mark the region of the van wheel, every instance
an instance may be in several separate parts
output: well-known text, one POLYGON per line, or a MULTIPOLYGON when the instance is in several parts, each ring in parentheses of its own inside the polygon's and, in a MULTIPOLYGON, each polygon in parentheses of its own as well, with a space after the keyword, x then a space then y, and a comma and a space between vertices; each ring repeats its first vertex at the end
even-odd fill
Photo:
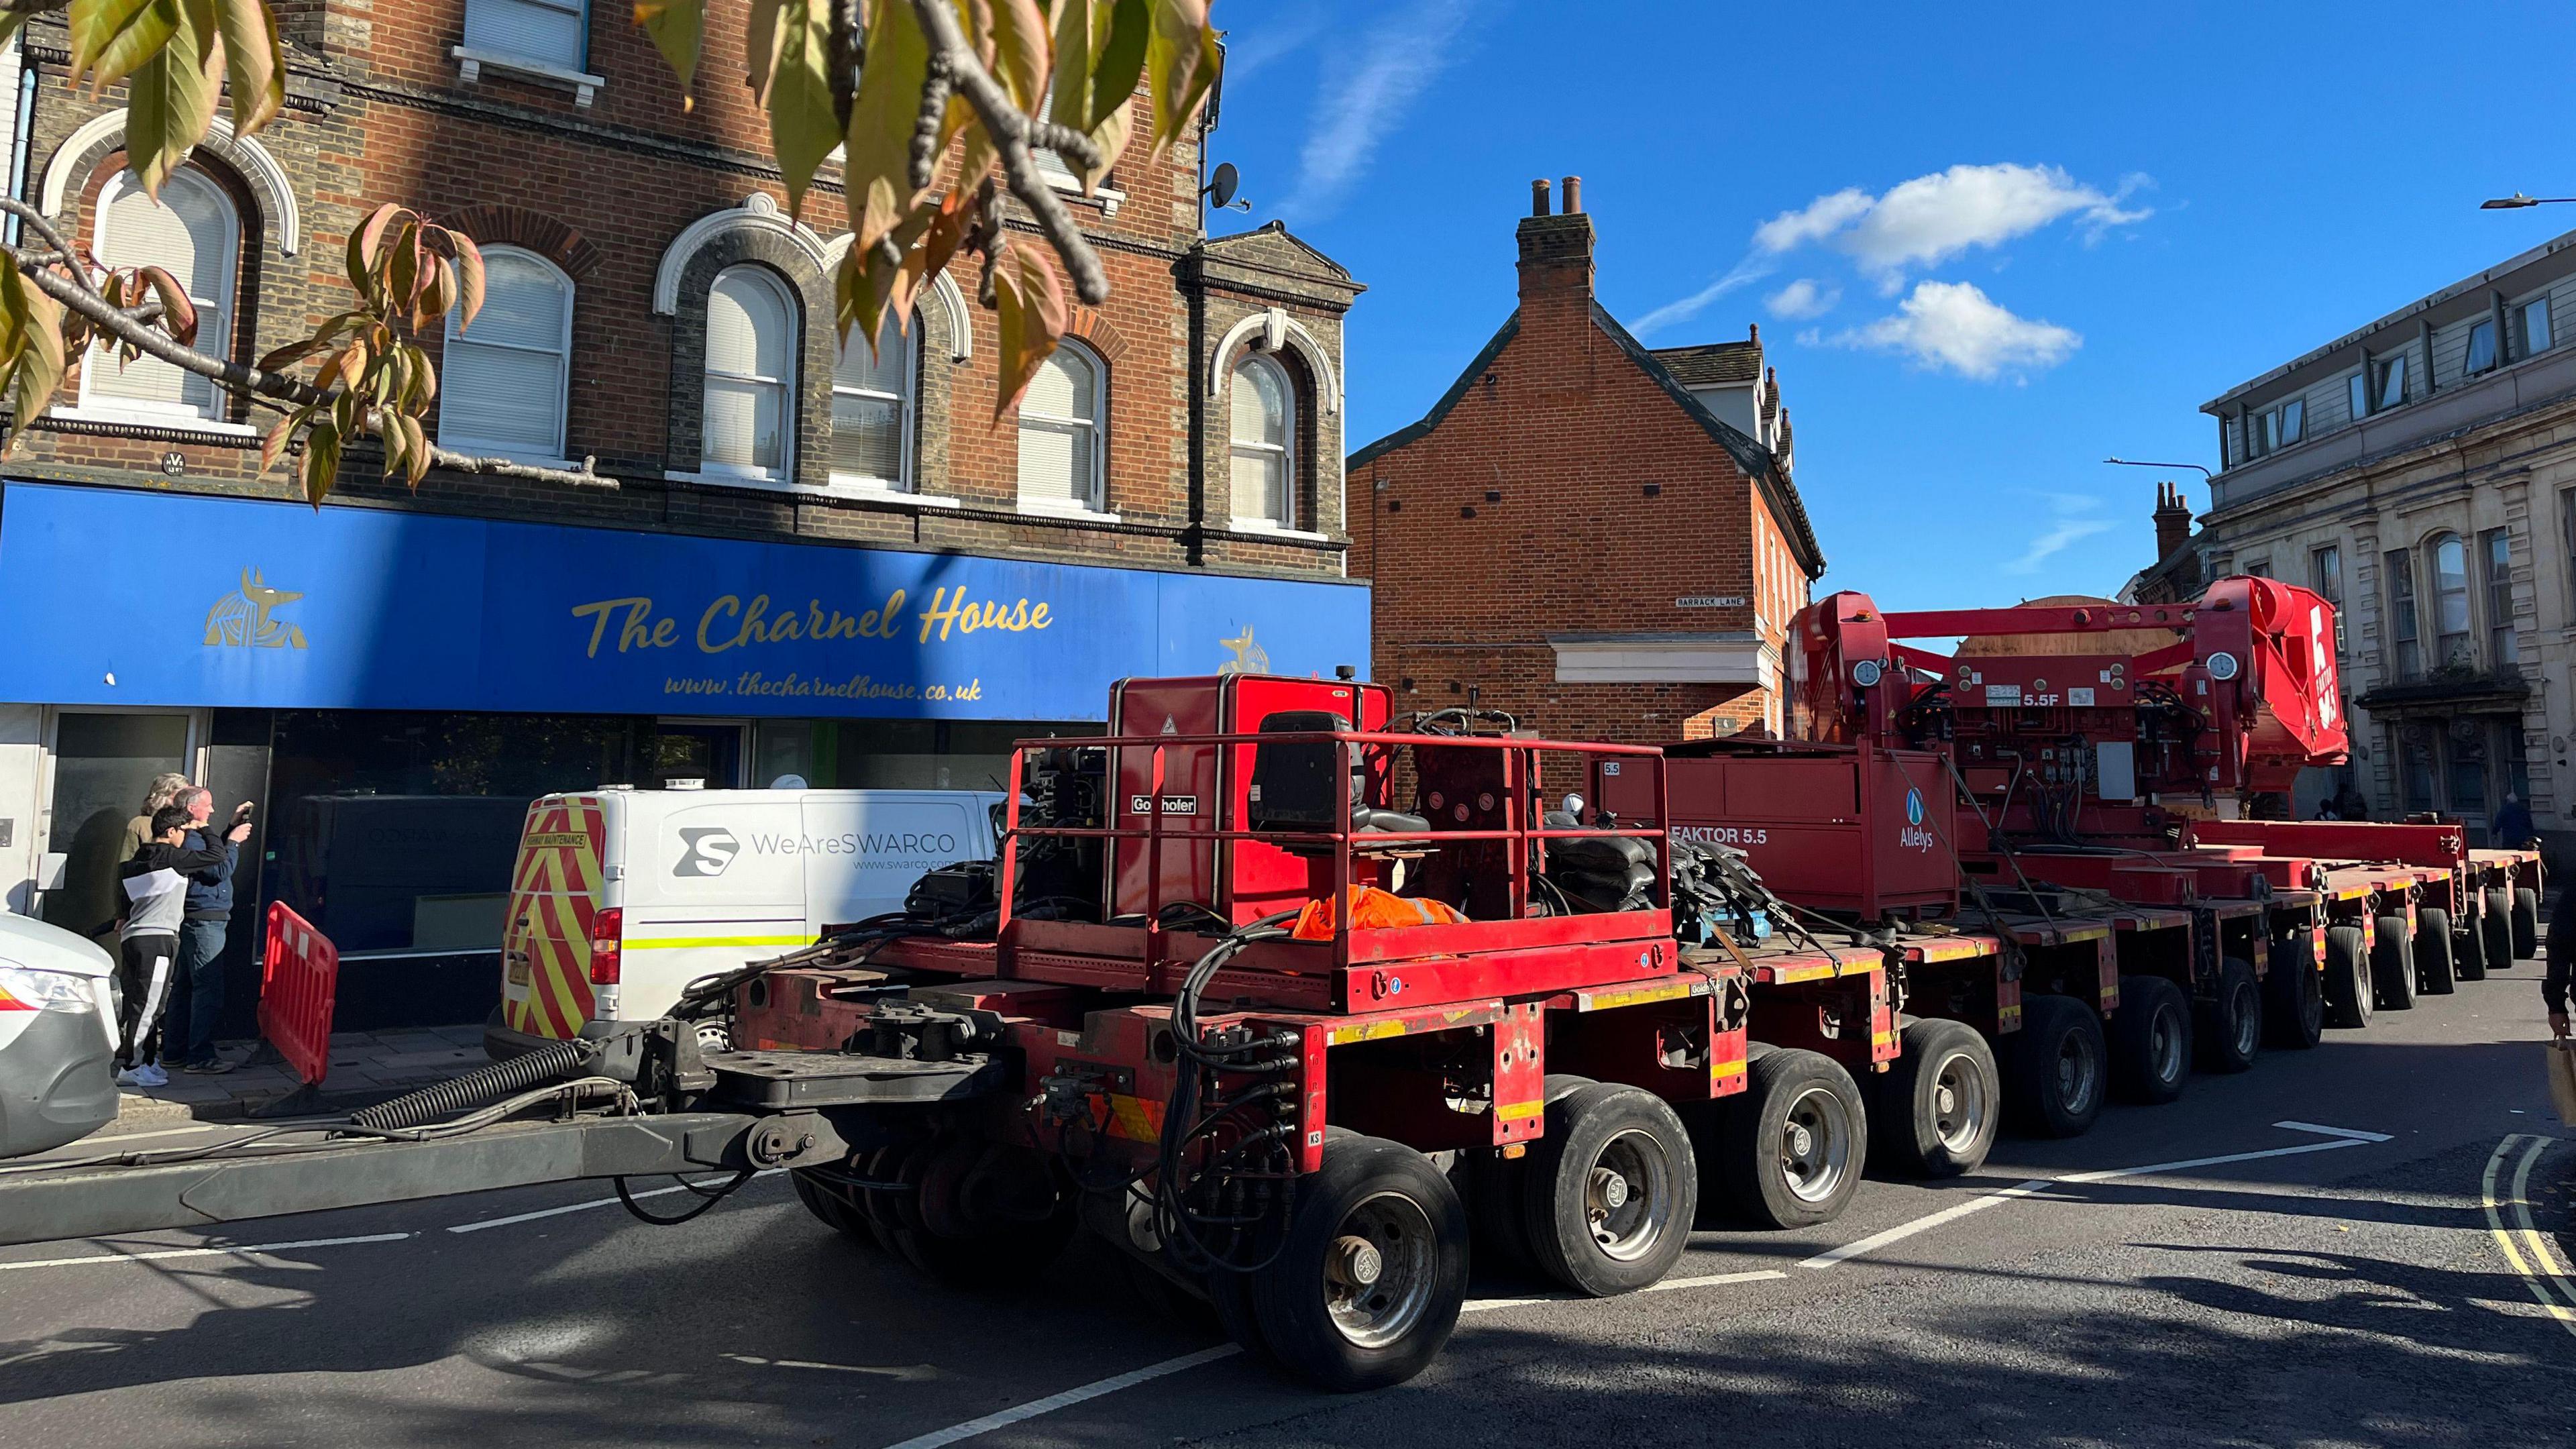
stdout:
POLYGON ((2506 887, 2489 887, 2483 893, 2484 915, 2482 925, 2485 965, 2490 972, 2509 969, 2516 961, 2511 918, 2512 894, 2506 887))
POLYGON ((2198 1061, 2204 1070, 2229 1075, 2250 1069, 2262 1041, 2262 996, 2252 963, 2240 957, 2228 957, 2221 964, 2215 1001, 2203 1004, 2198 1012, 2198 1061))
POLYGON ((2377 917, 2371 965, 2378 1006, 2387 1010, 2410 1010, 2416 1005, 2416 983, 2413 944, 2403 915, 2389 914, 2377 917))
POLYGON ((2008 1040, 2005 1057, 2007 1108, 2025 1132, 2042 1137, 2073 1137, 2089 1129, 2103 1105, 2107 1051, 2101 1018, 2088 1004, 2070 997, 2046 994, 2025 996, 2022 1029, 2008 1040))
POLYGON ((1686 1248, 1698 1197, 1698 1166, 1683 1124, 1664 1100, 1633 1086, 1594 1083, 1569 1093, 1548 1106, 1545 1134, 1528 1155, 1522 1200, 1526 1240, 1537 1266, 1556 1282, 1589 1296, 1606 1297, 1630 1292, 1661 1280, 1686 1248))
POLYGON ((1995 1056, 1982 1034, 1963 1022, 1938 1018, 1908 1019, 1903 1027, 1899 1057, 1885 1074, 1877 1076, 1871 1093, 1869 1142, 1876 1162, 1897 1173, 1922 1178, 1952 1177, 1977 1170, 1991 1149, 2001 1116, 2001 1085, 1995 1056))
POLYGON ((901 1179, 911 1191, 897 1196, 897 1224, 891 1235, 898 1251, 919 1270, 948 1281, 977 1286, 998 1286, 1019 1282, 1038 1273, 1066 1247, 1078 1225, 1074 1203, 1051 1158, 1025 1147, 986 1144, 963 1137, 933 1141, 904 1159, 901 1179))
POLYGON ((2454 933, 2448 909, 2428 906, 2418 911, 2418 929, 2414 943, 2419 989, 2423 994, 2454 994, 2457 976, 2453 952, 2454 933))
POLYGON ((2325 1007, 2319 959, 2311 932, 2300 926, 2273 942, 2270 971, 2264 979, 2266 1044, 2279 1049, 2302 1050, 2313 1048, 2321 1040, 2325 1007))
POLYGON ((2510 931, 2513 954, 2518 961, 2536 960, 2540 953, 2539 894, 2534 888, 2517 886, 2512 892, 2510 931))
POLYGON ((2374 994, 2363 929, 2358 924, 2333 924, 2326 931, 2324 988, 2327 1003, 2326 1024, 2337 1028, 2358 1029, 2368 1025, 2373 1012, 2374 994))
POLYGON ((2135 975, 2119 979, 2120 1006, 2105 1026, 2113 1092, 2126 1102, 2159 1106, 2176 1100, 2184 1089, 2194 1049, 2194 1023, 2189 1004, 2180 988, 2163 976, 2135 975))

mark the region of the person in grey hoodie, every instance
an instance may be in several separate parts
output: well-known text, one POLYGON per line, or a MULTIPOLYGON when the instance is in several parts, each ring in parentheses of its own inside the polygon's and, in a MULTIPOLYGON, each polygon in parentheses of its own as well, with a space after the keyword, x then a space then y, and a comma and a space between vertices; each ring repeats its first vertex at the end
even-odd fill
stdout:
MULTIPOLYGON (((188 876, 223 865, 228 853, 220 848, 190 850, 185 843, 191 823, 189 811, 172 804, 157 811, 150 822, 151 836, 119 870, 126 911, 119 929, 122 1002, 118 1052, 119 1084, 149 1087, 166 1086, 169 1077, 159 1064, 161 1025, 186 907, 188 876)), ((246 821, 229 832, 226 838, 235 846, 250 832, 246 821)))

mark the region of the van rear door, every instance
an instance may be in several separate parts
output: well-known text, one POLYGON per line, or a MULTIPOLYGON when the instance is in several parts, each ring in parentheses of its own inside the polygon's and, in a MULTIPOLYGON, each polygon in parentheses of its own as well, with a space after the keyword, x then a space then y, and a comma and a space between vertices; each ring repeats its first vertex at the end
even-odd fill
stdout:
POLYGON ((558 795, 541 798, 529 806, 513 871, 504 932, 503 1018, 509 1029, 533 1036, 558 1039, 574 1038, 595 1012, 590 959, 593 922, 600 907, 608 831, 605 802, 597 795, 558 795))

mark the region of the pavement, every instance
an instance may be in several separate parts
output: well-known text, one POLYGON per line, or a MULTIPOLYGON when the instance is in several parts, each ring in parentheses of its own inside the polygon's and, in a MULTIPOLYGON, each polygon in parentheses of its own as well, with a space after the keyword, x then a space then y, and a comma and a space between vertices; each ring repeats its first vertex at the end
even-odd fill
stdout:
MULTIPOLYGON (((486 1065, 479 1025, 333 1034, 328 1070, 316 1096, 296 1102, 298 1110, 349 1110, 486 1065)), ((223 1056, 245 1063, 228 1074, 196 1075, 170 1068, 168 1085, 152 1089, 128 1087, 121 1094, 119 1117, 104 1133, 125 1134, 196 1120, 219 1121, 254 1115, 274 1108, 302 1086, 292 1069, 261 1041, 225 1041, 216 1043, 223 1056)))
MULTIPOLYGON (((0 1447, 474 1445, 1047 1449, 1181 1443, 1237 1449, 1489 1449, 1496 1444, 2059 1445, 2541 1446, 2571 1443, 2565 1387, 2576 1368, 2576 1146, 2547 1110, 2536 969, 2526 965, 2231 1077, 2197 1076, 2174 1106, 2111 1109, 2089 1135, 2069 1141, 2007 1140, 1974 1177, 1938 1183, 1870 1180, 1842 1221, 1802 1233, 1705 1230, 1660 1291, 1588 1302, 1485 1268, 1443 1360, 1407 1386, 1350 1398, 1306 1392, 1232 1351, 1201 1313, 1140 1289, 1108 1251, 1082 1243, 1016 1291, 948 1290, 814 1221, 776 1176, 676 1229, 632 1222, 598 1184, 567 1184, 180 1232, 0 1249, 0 1447)), ((197 1124, 165 1129, 170 1144, 238 1129, 197 1124)))

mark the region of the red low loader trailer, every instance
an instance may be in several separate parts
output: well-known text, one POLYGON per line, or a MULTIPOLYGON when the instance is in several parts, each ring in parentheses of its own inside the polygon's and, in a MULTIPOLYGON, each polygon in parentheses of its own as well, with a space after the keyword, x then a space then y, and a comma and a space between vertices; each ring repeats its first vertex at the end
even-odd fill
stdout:
POLYGON ((2215 820, 2219 802, 2285 795, 2297 770, 2346 759, 2330 603, 2304 589, 2242 576, 2219 581, 2194 603, 2156 606, 2073 600, 2010 608, 1886 614, 1860 593, 1840 593, 1802 612, 1793 628, 1793 739, 1674 745, 1666 762, 1669 814, 1647 817, 1644 793, 1599 792, 1624 820, 1653 818, 1680 836, 1732 848, 1820 934, 1841 926, 1880 941, 1909 1037, 1939 1019, 1970 1024, 1995 1045, 2006 1103, 2027 1128, 2056 1135, 2084 1131, 2108 1094, 2154 1103, 2178 1096, 2193 1060, 2211 1071, 2244 1070, 2262 1045, 2312 1047, 2326 1025, 2349 1028, 2537 953, 2540 857, 2529 850, 2468 850, 2458 824, 2215 820), (1962 639, 1947 656, 1909 640, 1962 639))

